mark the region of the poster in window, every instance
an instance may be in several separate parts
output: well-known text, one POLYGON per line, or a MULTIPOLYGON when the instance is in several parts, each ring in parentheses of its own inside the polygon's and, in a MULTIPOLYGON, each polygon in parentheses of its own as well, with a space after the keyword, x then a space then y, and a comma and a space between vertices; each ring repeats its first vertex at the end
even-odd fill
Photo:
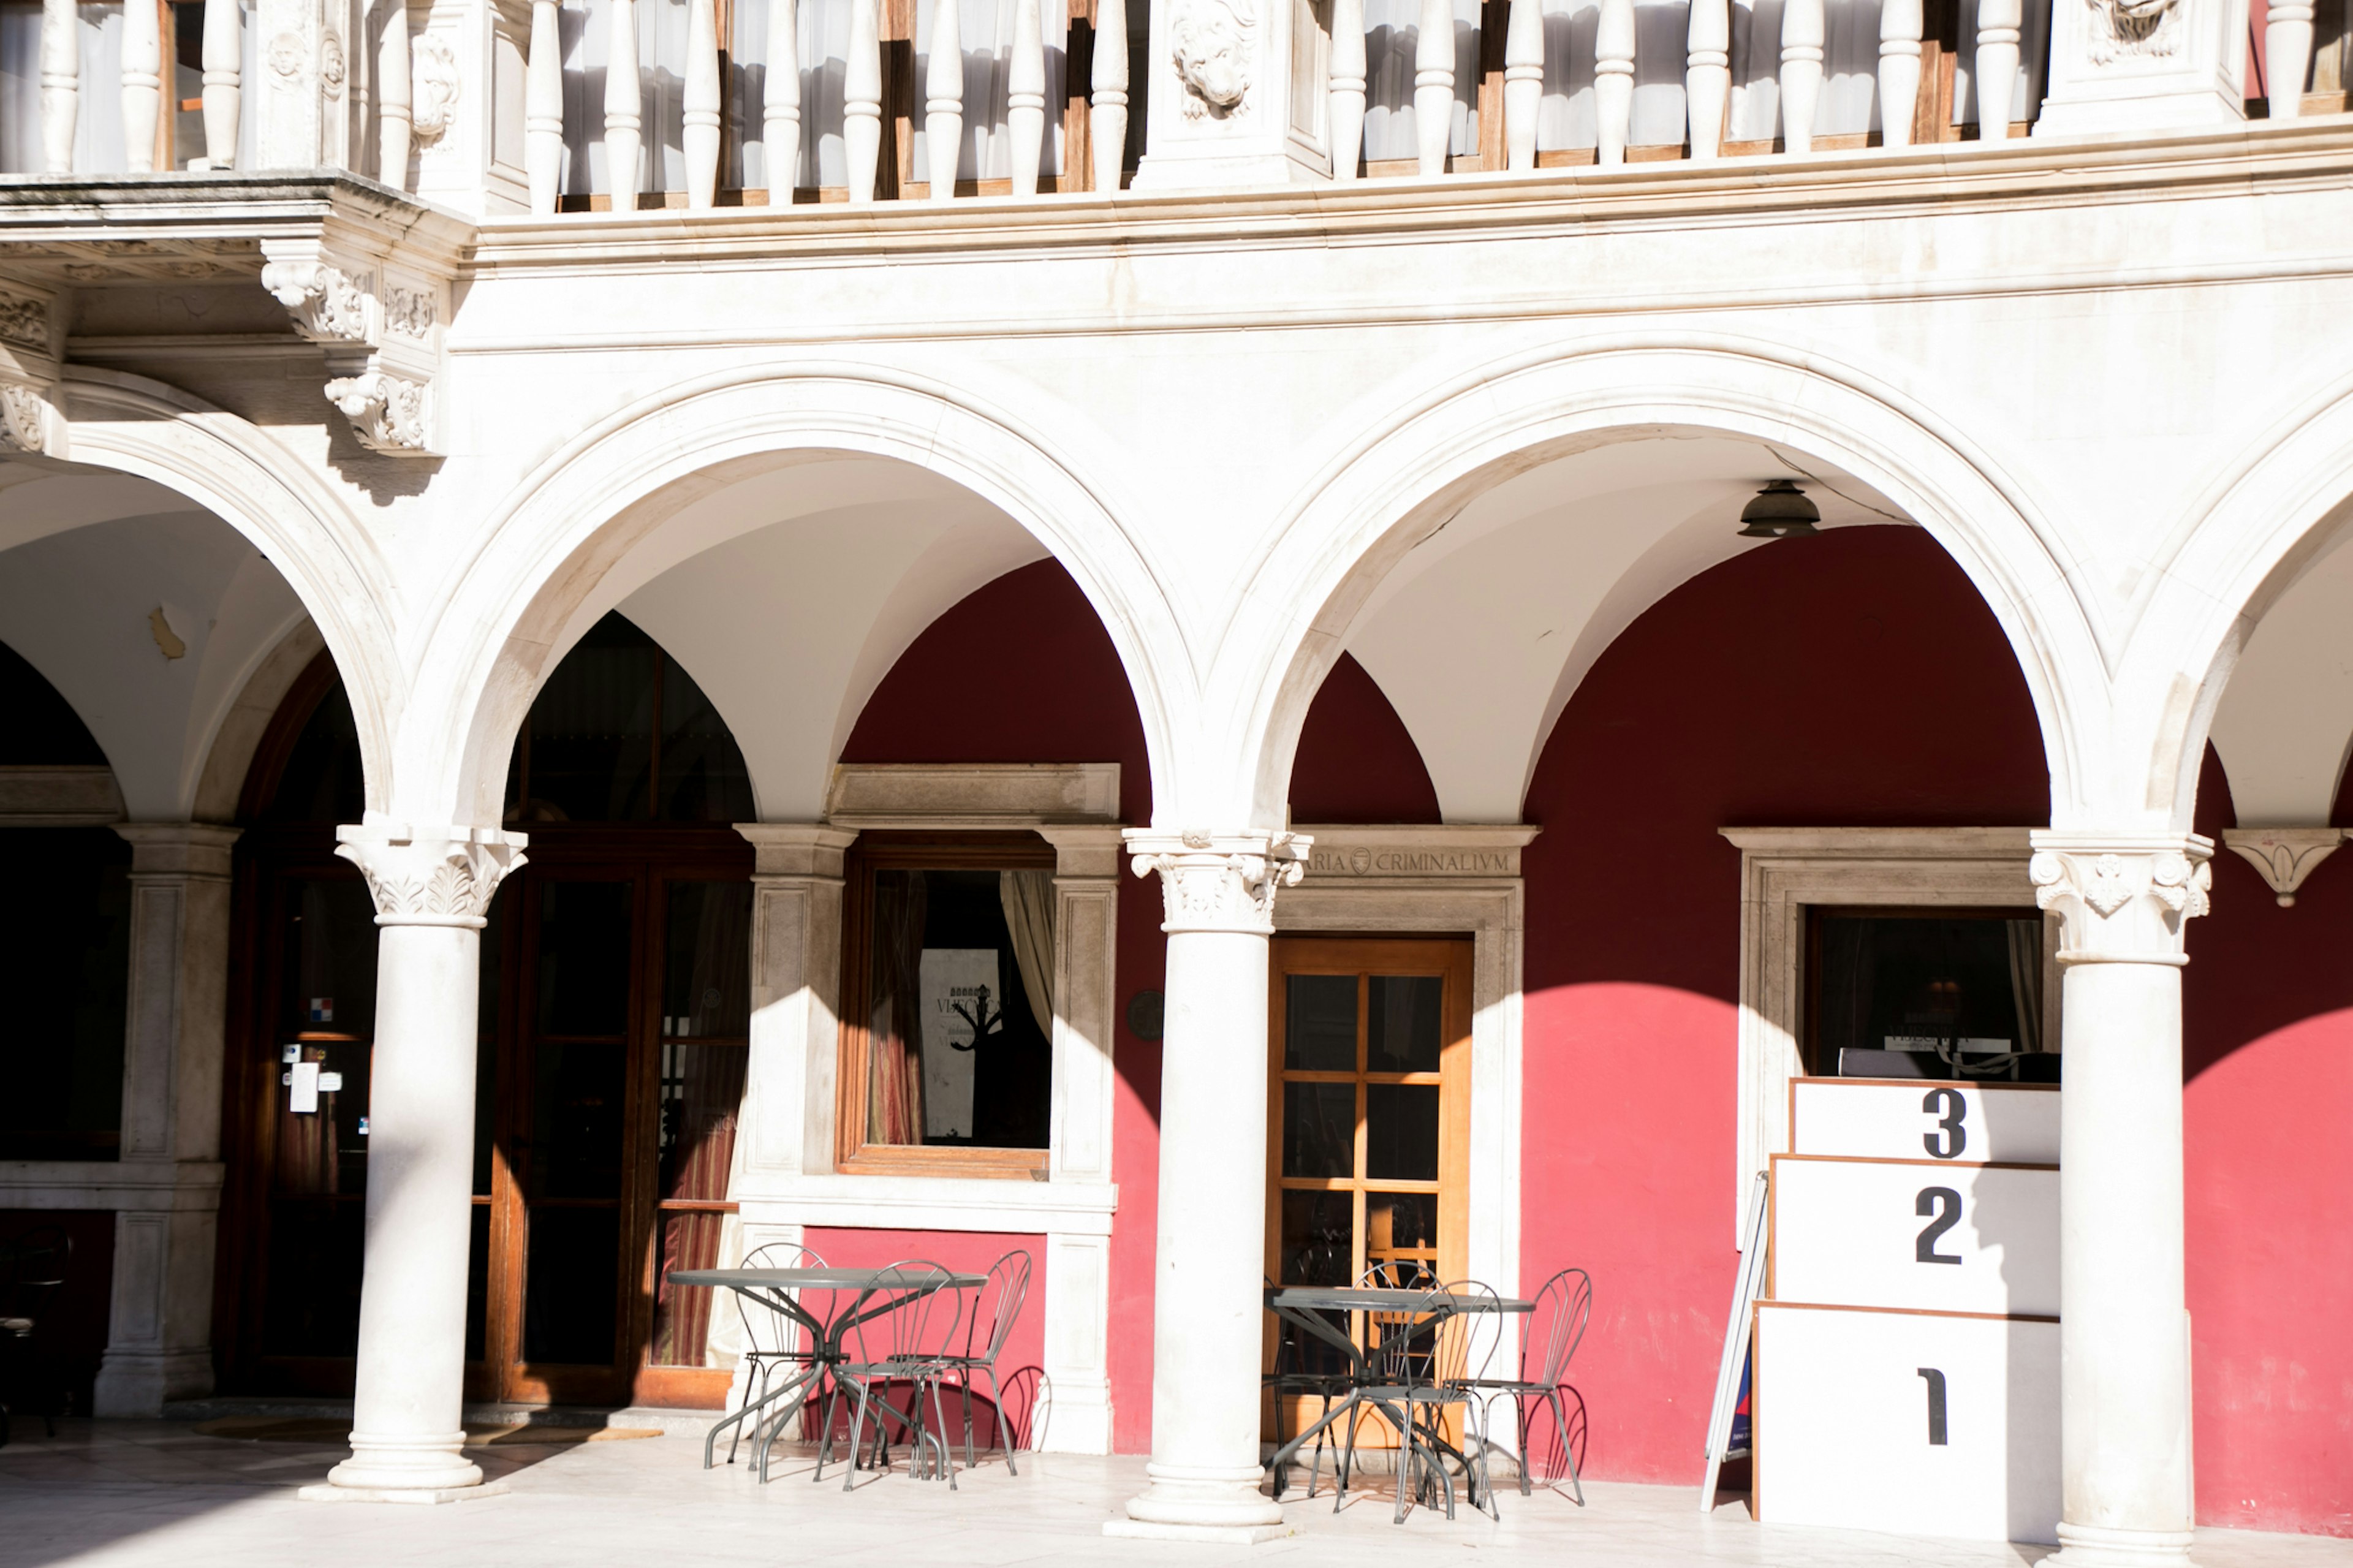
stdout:
POLYGON ((924 1135, 926 1142, 944 1139, 968 1140, 973 1134, 976 1043, 980 1037, 999 1032, 1003 1015, 998 952, 995 949, 924 949, 920 968, 924 1135))

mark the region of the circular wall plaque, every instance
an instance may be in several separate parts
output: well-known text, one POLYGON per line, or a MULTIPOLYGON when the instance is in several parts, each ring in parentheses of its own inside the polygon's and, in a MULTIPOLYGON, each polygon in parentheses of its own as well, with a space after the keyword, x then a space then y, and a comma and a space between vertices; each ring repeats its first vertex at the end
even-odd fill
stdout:
POLYGON ((1163 1038, 1165 994, 1155 988, 1137 992, 1130 998, 1125 1010, 1125 1022, 1130 1032, 1141 1040, 1155 1042, 1163 1038))

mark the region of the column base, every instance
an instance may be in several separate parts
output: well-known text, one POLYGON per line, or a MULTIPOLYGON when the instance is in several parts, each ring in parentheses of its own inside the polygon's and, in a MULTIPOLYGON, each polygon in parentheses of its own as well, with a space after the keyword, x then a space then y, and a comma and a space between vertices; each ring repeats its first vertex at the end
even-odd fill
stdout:
POLYGON ((1104 1534, 1114 1537, 1250 1543, 1290 1533, 1278 1504, 1257 1490, 1263 1475, 1260 1468, 1180 1468, 1147 1464, 1148 1489, 1126 1504, 1127 1520, 1106 1522, 1104 1534))
POLYGON ((105 1353, 93 1387, 92 1413, 99 1417, 158 1417, 168 1401, 204 1398, 213 1391, 214 1374, 210 1351, 203 1349, 166 1351, 123 1350, 110 1348, 105 1353))
POLYGON ((311 1500, 410 1500, 428 1502, 457 1500, 459 1495, 480 1495, 487 1491, 480 1468, 462 1456, 463 1432, 425 1436, 370 1435, 355 1431, 352 1434, 353 1456, 332 1469, 327 1485, 303 1489, 302 1495, 311 1500))
POLYGON ((2080 1525, 2062 1521, 2056 1529, 2062 1551, 2046 1560, 2047 1568, 2189 1568, 2193 1535, 2188 1531, 2147 1531, 2080 1525))

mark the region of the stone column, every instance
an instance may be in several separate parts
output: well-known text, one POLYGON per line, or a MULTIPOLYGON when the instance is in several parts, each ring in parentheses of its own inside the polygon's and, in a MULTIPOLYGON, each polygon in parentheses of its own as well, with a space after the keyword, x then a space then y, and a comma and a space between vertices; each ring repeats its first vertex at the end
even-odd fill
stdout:
POLYGON ((754 846, 750 1040, 743 1127, 746 1143, 741 1166, 754 1186, 761 1174, 793 1176, 833 1171, 844 855, 856 832, 810 824, 742 824, 736 830, 754 846))
POLYGON ((120 1174, 152 1200, 117 1213, 108 1346, 94 1386, 94 1411, 101 1416, 155 1416, 167 1400, 201 1397, 213 1390, 210 1325, 217 1207, 222 1177, 219 1141, 230 894, 230 852, 237 828, 191 823, 140 823, 115 829, 132 846, 129 975, 120 1174))
POLYGON ((1288 834, 1137 831, 1127 836, 1134 870, 1161 877, 1167 933, 1155 1306, 1153 1441, 1147 1487, 1105 1531, 1111 1535, 1238 1542, 1265 1539, 1281 1531, 1281 1510, 1261 1492, 1259 1374, 1263 1327, 1268 973, 1275 890, 1300 880, 1309 843, 1288 834))
POLYGON ((480 936, 491 897, 503 878, 522 863, 523 836, 480 828, 379 824, 339 829, 339 854, 362 868, 375 900, 379 928, 378 1004, 368 1110, 371 1124, 364 1260, 350 1458, 332 1470, 329 1484, 303 1489, 302 1496, 318 1500, 446 1501, 480 1493, 481 1472, 462 1453, 461 1411, 470 1214, 480 936))
POLYGON ((2186 921, 2207 910, 2211 843, 2199 837, 2035 832, 2031 871, 2040 906, 2062 913, 2063 1075, 2061 1189, 2063 1506, 2058 1562, 2073 1568, 2154 1568, 2188 1563, 2193 1521, 2189 1321, 2185 1306, 2180 983, 2186 921))

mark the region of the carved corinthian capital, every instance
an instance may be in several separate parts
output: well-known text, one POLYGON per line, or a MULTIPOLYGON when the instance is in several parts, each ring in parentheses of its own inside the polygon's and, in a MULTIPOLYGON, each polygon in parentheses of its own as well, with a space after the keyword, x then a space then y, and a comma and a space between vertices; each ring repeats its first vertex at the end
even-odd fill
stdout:
POLYGON ((524 863, 524 835, 461 826, 411 827, 396 824, 339 827, 337 855, 354 863, 364 873, 378 910, 377 924, 483 927, 490 901, 503 878, 524 863))
POLYGON ((2057 910, 2063 918, 2062 963, 2184 963, 2183 935, 2188 920, 2209 912, 2212 841, 2195 835, 2080 835, 2039 830, 2030 837, 2034 850, 2029 869, 2040 908, 2057 910))
POLYGON ((1285 833, 1134 830, 1124 835, 1134 873, 1139 877, 1157 872, 1164 887, 1164 932, 1219 931, 1271 935, 1276 888, 1296 885, 1303 875, 1312 841, 1308 837, 1285 833))

